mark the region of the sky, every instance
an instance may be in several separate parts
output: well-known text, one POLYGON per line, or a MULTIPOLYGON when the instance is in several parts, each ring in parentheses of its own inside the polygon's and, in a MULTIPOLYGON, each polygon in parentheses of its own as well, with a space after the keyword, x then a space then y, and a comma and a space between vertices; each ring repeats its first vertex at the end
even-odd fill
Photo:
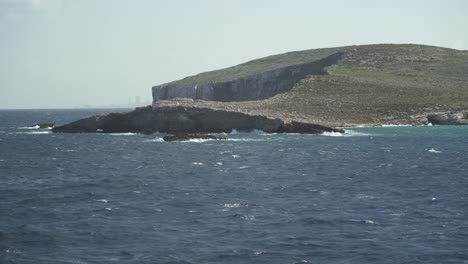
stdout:
POLYGON ((72 108, 86 105, 95 106, 106 106, 114 104, 126 104, 138 95, 142 101, 151 101, 151 87, 199 73, 235 65, 257 58, 289 51, 350 45, 388 43, 414 43, 468 50, 468 0, 318 0, 185 0, 10 0, 0 0, 0 109, 72 108))

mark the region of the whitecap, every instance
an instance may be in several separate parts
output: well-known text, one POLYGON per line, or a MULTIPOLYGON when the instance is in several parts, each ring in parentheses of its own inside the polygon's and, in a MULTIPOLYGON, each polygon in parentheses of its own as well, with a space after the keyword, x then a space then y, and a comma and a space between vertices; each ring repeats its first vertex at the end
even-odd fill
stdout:
POLYGON ((253 139, 239 138, 228 138, 227 141, 234 141, 238 142, 245 141, 253 141, 253 139))
POLYGON ((125 133, 109 133, 109 135, 116 136, 128 136, 137 135, 137 133, 134 133, 129 132, 125 133))
POLYGON ((236 129, 234 129, 228 134, 232 135, 241 134, 239 133, 246 134, 252 134, 261 135, 266 134, 266 132, 262 130, 256 129, 255 129, 251 131, 239 131, 236 129))
POLYGON ((182 143, 201 143, 209 141, 213 141, 215 139, 191 139, 184 141, 179 141, 182 143))
POLYGON ((38 125, 34 125, 36 126, 23 127, 19 127, 19 129, 40 129, 40 126, 38 125))
POLYGON ((345 130, 345 133, 342 135, 346 137, 357 136, 372 136, 372 134, 365 133, 352 130, 345 130))
POLYGON ((340 137, 345 135, 344 134, 339 132, 335 132, 331 131, 333 132, 324 132, 320 135, 325 136, 329 136, 338 137, 336 136, 340 137))
POLYGON ((255 216, 253 215, 244 215, 240 216, 241 219, 248 220, 254 220, 255 218, 255 216))
POLYGON ((231 156, 234 158, 239 158, 241 156, 237 155, 235 155, 235 154, 231 156))
POLYGON ((216 162, 216 165, 220 166, 224 164, 221 162, 216 162))
POLYGON ((104 209, 107 210, 109 211, 113 209, 109 207, 104 209))
POLYGON ((442 151, 434 150, 436 149, 432 148, 428 150, 428 152, 433 153, 442 153, 442 151))
POLYGON ((163 138, 161 137, 156 137, 156 138, 149 140, 145 140, 145 142, 165 142, 163 138))
POLYGON ((241 206, 239 203, 230 203, 232 204, 227 203, 223 205, 223 207, 228 208, 237 208, 241 206))
POLYGON ((432 123, 428 123, 427 126, 432 126, 433 124, 432 123))
POLYGON ((371 220, 360 220, 352 219, 349 221, 354 222, 360 223, 371 224, 375 224, 375 222, 371 220))
POLYGON ((375 197, 371 195, 361 194, 357 194, 356 197, 358 199, 365 199, 363 200, 370 199, 375 199, 375 197))
POLYGON ((190 164, 195 165, 203 165, 203 163, 201 162, 193 162, 190 164))
POLYGON ((28 132, 20 133, 21 134, 28 134, 33 135, 46 134, 50 134, 53 132, 49 131, 36 131, 32 132, 28 132))
POLYGON ((106 199, 97 199, 99 200, 94 200, 98 202, 108 203, 108 200, 106 199))
POLYGON ((251 167, 249 166, 240 166, 239 169, 245 169, 251 167))
POLYGON ((383 124, 385 125, 381 125, 381 127, 406 127, 411 126, 413 125, 407 124, 383 124))

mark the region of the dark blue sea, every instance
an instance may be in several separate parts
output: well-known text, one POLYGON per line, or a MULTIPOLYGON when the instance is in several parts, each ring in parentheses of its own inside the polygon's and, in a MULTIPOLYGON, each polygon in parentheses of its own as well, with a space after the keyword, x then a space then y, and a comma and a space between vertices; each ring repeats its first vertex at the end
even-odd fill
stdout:
POLYGON ((98 263, 381 263, 468 263, 468 126, 351 128, 348 136, 328 135, 264 134, 260 132, 228 134, 228 141, 162 142, 160 134, 146 135, 124 134, 54 134, 46 129, 26 129, 28 125, 38 122, 53 122, 61 124, 108 110, 0 110, 0 263, 25 263, 38 264, 71 263, 75 264, 98 263))

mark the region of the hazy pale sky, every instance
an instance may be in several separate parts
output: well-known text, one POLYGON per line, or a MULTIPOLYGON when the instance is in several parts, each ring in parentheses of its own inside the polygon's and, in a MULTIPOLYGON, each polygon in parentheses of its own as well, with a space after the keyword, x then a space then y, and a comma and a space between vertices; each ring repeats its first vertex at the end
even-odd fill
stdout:
POLYGON ((140 96, 142 101, 151 101, 151 86, 178 79, 201 72, 231 66, 256 58, 289 51, 316 48, 363 44, 386 43, 416 43, 468 50, 468 0, 393 0, 389 1, 365 0, 283 0, 235 0, 230 1, 214 0, 164 0, 0 0, 0 109, 11 108, 68 108, 84 104, 95 105, 126 104, 130 97, 140 96))

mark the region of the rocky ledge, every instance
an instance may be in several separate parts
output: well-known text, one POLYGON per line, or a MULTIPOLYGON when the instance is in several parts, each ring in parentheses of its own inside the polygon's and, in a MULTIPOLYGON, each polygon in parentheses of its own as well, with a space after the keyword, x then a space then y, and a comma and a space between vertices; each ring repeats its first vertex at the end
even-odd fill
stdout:
POLYGON ((430 123, 434 125, 468 125, 468 119, 465 119, 463 113, 434 113, 428 115, 427 118, 428 123, 430 123))
POLYGON ((316 124, 290 120, 285 120, 278 118, 272 118, 267 116, 244 113, 239 110, 211 107, 209 103, 199 104, 195 101, 191 103, 186 100, 171 100, 169 101, 161 101, 151 106, 138 108, 133 111, 126 113, 112 113, 104 115, 99 115, 83 119, 65 125, 53 127, 53 132, 77 133, 125 133, 127 132, 149 134, 156 132, 173 134, 194 133, 228 133, 235 129, 239 131, 245 131, 262 130, 268 133, 298 133, 319 134, 325 132, 335 132, 344 133, 344 130, 329 127, 316 124))

